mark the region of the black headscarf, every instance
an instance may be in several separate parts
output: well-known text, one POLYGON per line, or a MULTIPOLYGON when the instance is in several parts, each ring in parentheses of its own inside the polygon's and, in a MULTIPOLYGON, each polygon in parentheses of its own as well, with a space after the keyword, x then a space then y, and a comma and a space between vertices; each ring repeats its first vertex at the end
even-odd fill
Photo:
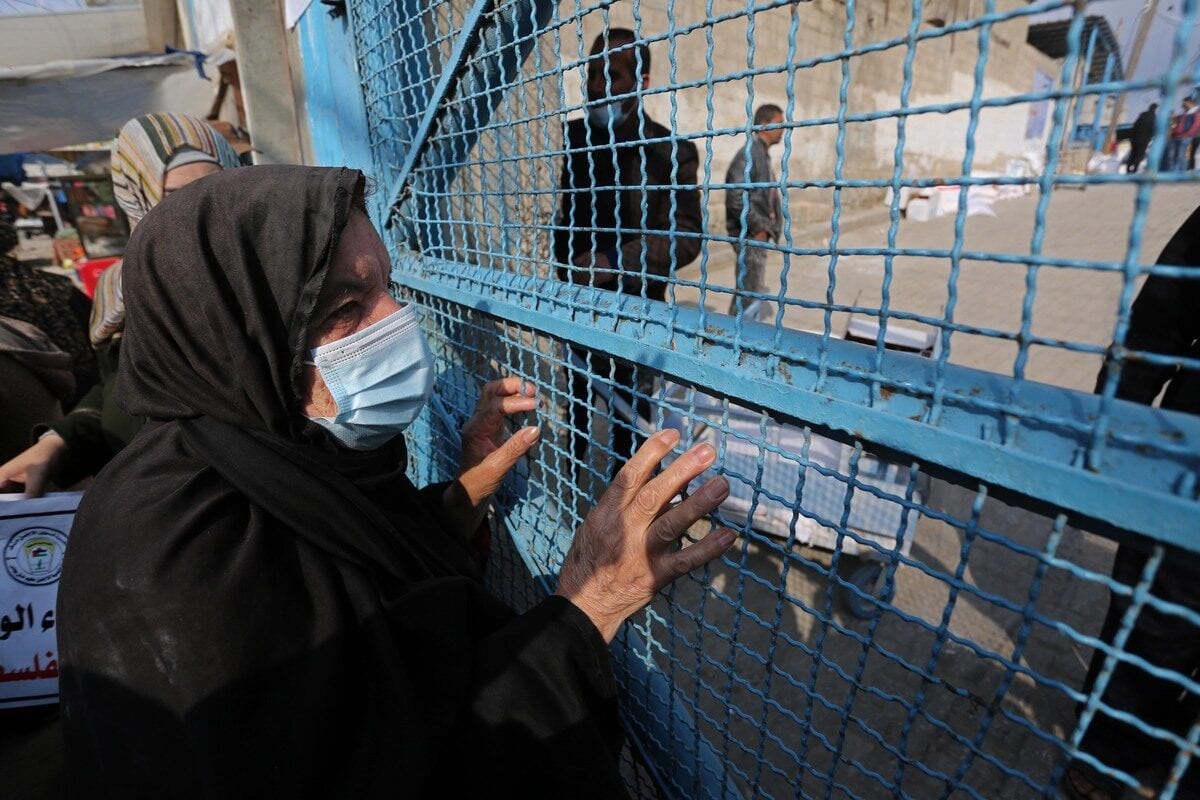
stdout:
POLYGON ((176 192, 147 215, 133 235, 125 261, 126 333, 116 397, 128 412, 151 420, 97 478, 78 511, 59 589, 59 637, 68 778, 87 796, 416 796, 510 786, 528 796, 620 794, 614 755, 620 740, 609 657, 593 625, 570 602, 554 597, 518 618, 481 590, 467 546, 441 523, 437 487, 421 493, 404 477, 404 441, 364 454, 337 447, 301 414, 300 371, 309 318, 363 179, 357 170, 259 166, 213 175, 176 192))
POLYGON ((203 181, 203 190, 175 192, 148 221, 150 231, 135 230, 125 254, 125 292, 138 300, 126 311, 126 330, 131 341, 124 348, 116 399, 128 413, 157 420, 207 416, 240 427, 293 437, 298 433, 300 360, 307 333, 307 325, 356 194, 361 193, 362 175, 354 170, 263 167, 248 178, 234 171, 211 175, 203 181))

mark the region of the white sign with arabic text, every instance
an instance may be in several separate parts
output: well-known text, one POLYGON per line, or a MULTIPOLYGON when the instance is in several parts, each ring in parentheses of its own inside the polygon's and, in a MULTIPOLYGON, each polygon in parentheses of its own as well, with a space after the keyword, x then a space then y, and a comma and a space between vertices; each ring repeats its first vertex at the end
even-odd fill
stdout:
POLYGON ((30 500, 0 495, 0 576, 0 709, 58 702, 58 667, 55 611, 58 586, 70 530, 81 493, 63 493, 30 500))

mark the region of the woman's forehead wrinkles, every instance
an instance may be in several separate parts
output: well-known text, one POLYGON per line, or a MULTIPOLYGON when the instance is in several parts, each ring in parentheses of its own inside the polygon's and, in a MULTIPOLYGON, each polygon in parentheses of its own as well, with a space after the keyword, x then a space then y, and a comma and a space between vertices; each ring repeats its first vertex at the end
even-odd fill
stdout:
POLYGON ((332 295, 336 295, 364 291, 371 287, 371 282, 355 274, 336 276, 328 284, 328 292, 332 295))

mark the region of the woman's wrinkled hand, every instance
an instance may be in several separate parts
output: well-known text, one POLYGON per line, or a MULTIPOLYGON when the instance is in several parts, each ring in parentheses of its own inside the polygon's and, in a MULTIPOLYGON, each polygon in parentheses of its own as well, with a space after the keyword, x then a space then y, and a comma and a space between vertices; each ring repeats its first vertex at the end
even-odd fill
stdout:
POLYGON ((715 460, 715 451, 707 443, 693 447, 655 477, 654 471, 679 440, 679 433, 670 429, 653 435, 621 470, 577 532, 561 572, 556 593, 568 599, 588 615, 606 641, 611 641, 624 620, 647 604, 657 592, 679 577, 722 555, 735 542, 735 532, 728 528, 715 529, 702 540, 681 549, 676 547, 691 525, 714 510, 729 494, 728 482, 721 478, 712 478, 697 492, 673 507, 670 502, 696 477, 703 473, 715 460))
POLYGON ((524 427, 506 439, 505 418, 535 410, 539 402, 533 387, 518 377, 508 377, 485 384, 474 413, 464 426, 458 476, 443 494, 443 505, 464 534, 469 535, 477 528, 486 512, 489 501, 506 476, 539 438, 538 427, 524 427))
POLYGON ((0 492, 11 492, 22 486, 27 498, 41 497, 45 492, 50 477, 67 448, 66 442, 58 435, 48 435, 0 467, 0 492))

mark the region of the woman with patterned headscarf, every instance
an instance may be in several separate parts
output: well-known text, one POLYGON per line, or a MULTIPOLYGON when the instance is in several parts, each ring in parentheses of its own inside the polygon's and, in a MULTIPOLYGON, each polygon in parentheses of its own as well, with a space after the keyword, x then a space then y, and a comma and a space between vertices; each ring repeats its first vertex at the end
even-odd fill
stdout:
MULTIPOLYGON (((131 439, 143 422, 123 412, 112 399, 126 314, 120 263, 103 272, 95 290, 88 334, 99 366, 100 382, 60 421, 34 427, 35 445, 0 467, 0 491, 11 491, 21 486, 29 497, 41 496, 49 480, 61 485, 71 485, 96 472, 131 439)), ((167 195, 198 178, 240 165, 236 152, 218 132, 198 118, 172 113, 156 113, 132 119, 121 128, 112 153, 111 170, 115 196, 133 226, 167 195)))

